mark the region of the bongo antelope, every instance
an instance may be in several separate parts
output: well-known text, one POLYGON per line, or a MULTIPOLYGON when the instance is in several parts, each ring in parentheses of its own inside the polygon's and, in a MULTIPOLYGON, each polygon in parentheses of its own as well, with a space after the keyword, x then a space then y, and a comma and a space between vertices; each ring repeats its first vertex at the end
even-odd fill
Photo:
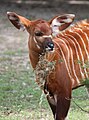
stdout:
MULTIPOLYGON (((85 20, 78 22, 72 26, 69 25, 73 22, 75 15, 73 14, 66 14, 54 17, 54 18, 48 21, 40 19, 31 21, 13 12, 7 12, 8 17, 12 24, 18 29, 26 30, 29 34, 28 46, 29 50, 29 56, 33 69, 35 69, 39 61, 39 56, 42 55, 44 56, 47 51, 48 55, 46 57, 46 59, 50 62, 56 61, 55 62, 55 69, 47 76, 47 80, 44 85, 44 91, 45 95, 47 90, 49 94, 48 96, 47 94, 47 99, 50 106, 52 110, 54 117, 55 120, 65 120, 66 117, 70 106, 72 90, 85 84, 84 83, 83 81, 89 77, 88 72, 89 69, 84 67, 85 63, 89 61, 89 21, 85 20), (66 27, 71 26, 68 28, 66 27)), ((86 85, 88 89, 89 92, 89 86, 87 85, 86 85)))

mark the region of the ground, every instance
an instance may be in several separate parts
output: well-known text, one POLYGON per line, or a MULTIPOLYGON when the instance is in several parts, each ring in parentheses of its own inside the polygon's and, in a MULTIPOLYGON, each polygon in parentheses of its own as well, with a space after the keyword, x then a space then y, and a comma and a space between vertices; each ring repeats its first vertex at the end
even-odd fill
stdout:
MULTIPOLYGON (((28 0, 30 1, 21 2, 21 0, 0 0, 0 120, 50 120, 48 119, 53 120, 51 111, 48 106, 47 102, 43 99, 46 97, 42 97, 41 92, 37 85, 34 82, 35 78, 34 77, 34 73, 31 66, 29 62, 28 51, 28 43, 27 38, 28 40, 28 34, 25 30, 25 32, 20 31, 13 27, 13 26, 9 21, 6 14, 7 11, 13 11, 28 18, 32 20, 33 19, 43 18, 44 19, 49 20, 53 17, 59 14, 68 13, 72 13, 76 15, 75 20, 76 21, 83 19, 89 18, 89 2, 84 2, 82 5, 82 2, 70 2, 66 0, 65 1, 60 0, 60 2, 51 1, 51 3, 46 0, 42 1, 34 1, 28 0), (38 104, 42 102, 42 107, 38 104)), ((70 115, 70 120, 88 120, 88 114, 87 114, 83 112, 72 103, 72 104, 69 115, 70 115)), ((83 95, 83 98, 79 100, 80 99, 76 99, 77 103, 81 106, 87 110, 88 108, 89 110, 89 102, 86 93, 85 88, 81 88, 80 92, 75 92, 74 95, 77 96, 77 93, 81 98, 83 95)))

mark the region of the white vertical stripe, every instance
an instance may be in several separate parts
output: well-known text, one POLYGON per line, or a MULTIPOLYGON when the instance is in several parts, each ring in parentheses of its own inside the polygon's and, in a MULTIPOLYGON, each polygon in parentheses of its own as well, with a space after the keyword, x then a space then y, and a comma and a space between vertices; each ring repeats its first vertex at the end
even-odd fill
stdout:
MULTIPOLYGON (((79 33, 74 31, 75 34, 77 34, 80 38, 84 46, 85 51, 88 57, 88 51, 87 50, 84 42, 83 39, 79 33)), ((88 75, 86 70, 86 68, 84 68, 84 71, 85 71, 86 76, 88 78, 88 75)), ((84 63, 84 56, 82 57, 83 66, 85 63, 84 63)), ((81 53, 83 56, 82 49, 81 49, 81 53)), ((82 48, 80 47, 80 48, 82 48)))
MULTIPOLYGON (((84 59, 83 55, 82 50, 79 43, 77 41, 73 35, 70 35, 77 44, 80 52, 83 64, 84 64, 84 59)), ((86 74, 86 70, 84 68, 84 70, 86 74)), ((74 31, 72 32, 71 30, 72 34, 74 31)), ((83 76, 85 75, 83 74, 82 74, 83 76)), ((81 65, 81 67, 82 67, 82 66, 81 65)))
MULTIPOLYGON (((65 36, 67 39, 67 40, 65 39, 69 45, 70 47, 71 56, 72 62, 73 72, 75 77, 77 81, 77 83, 80 83, 78 77, 76 73, 78 71, 75 71, 74 65, 74 61, 73 54, 74 54, 70 45, 68 42, 68 41, 69 38, 65 36)), ((72 41, 72 42, 74 45, 76 52, 76 53, 78 60, 80 60, 79 57, 75 43, 72 41)), ((80 65, 79 63, 80 75, 82 72, 80 65)), ((66 35, 66 34, 65 33, 65 35, 66 35)), ((71 69, 72 69, 72 68, 71 67, 71 69)))
MULTIPOLYGON (((85 35, 86 39, 86 40, 88 43, 89 45, 89 38, 86 32, 84 31, 80 28, 77 28, 85 35)), ((88 62, 89 60, 89 56, 88 49, 86 55, 87 53, 88 62)), ((88 30, 89 30, 89 29, 88 28, 88 30)), ((87 49, 87 48, 86 47, 86 49, 87 49)))
MULTIPOLYGON (((80 38, 84 46, 84 47, 87 57, 87 59, 89 55, 87 50, 86 47, 86 46, 82 37, 78 32, 76 32, 77 34, 80 38)), ((79 30, 86 36, 82 29, 80 28, 74 28, 79 30)), ((87 39, 86 38, 86 40, 87 40, 87 39)), ((88 39, 88 41, 89 41, 89 40, 88 39)))
MULTIPOLYGON (((79 62, 80 61, 81 61, 79 57, 79 55, 75 42, 76 42, 74 38, 73 40, 70 38, 68 37, 72 37, 72 38, 74 37, 69 34, 65 34, 68 39, 71 40, 71 41, 73 44, 75 48, 76 54, 79 62)), ((79 63, 79 69, 81 70, 79 70, 82 77, 83 80, 85 78, 81 68, 81 65, 79 63)), ((76 70, 76 72, 77 72, 77 71, 76 70)))
MULTIPOLYGON (((58 47, 59 47, 63 57, 67 71, 69 76, 73 83, 74 83, 74 79, 72 77, 70 73, 66 59, 61 47, 60 46, 56 41, 54 41, 55 45, 56 43, 58 47)), ((69 54, 69 53, 68 52, 68 54, 69 54)))
POLYGON ((78 85, 80 82, 76 74, 74 66, 73 53, 72 49, 70 47, 71 52, 72 64, 74 74, 76 78, 78 85))
MULTIPOLYGON (((67 41, 66 39, 62 37, 62 39, 65 39, 68 44, 70 48, 70 51, 69 52, 71 56, 72 61, 72 65, 73 69, 70 67, 70 61, 68 61, 69 65, 69 68, 71 72, 71 68, 73 71, 73 73, 77 81, 77 83, 80 83, 75 71, 74 64, 73 56, 73 52, 70 45, 67 38, 67 41)), ((59 39, 60 39, 60 38, 59 37, 59 39)), ((66 44, 66 46, 67 46, 67 45, 66 44)), ((69 60, 69 59, 68 58, 68 60, 69 60)))

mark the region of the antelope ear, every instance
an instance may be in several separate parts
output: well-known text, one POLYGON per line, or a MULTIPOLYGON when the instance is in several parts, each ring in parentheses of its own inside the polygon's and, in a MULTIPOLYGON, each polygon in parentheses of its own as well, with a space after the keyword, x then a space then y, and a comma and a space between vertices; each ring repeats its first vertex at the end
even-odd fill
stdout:
POLYGON ((23 31, 28 28, 28 27, 31 23, 31 21, 13 12, 7 12, 7 14, 8 18, 13 25, 18 29, 23 30, 23 31))
POLYGON ((56 35, 61 31, 65 30, 73 21, 75 17, 75 15, 73 14, 63 14, 65 15, 58 16, 54 18, 50 21, 50 25, 52 29, 53 33, 53 35, 56 35))

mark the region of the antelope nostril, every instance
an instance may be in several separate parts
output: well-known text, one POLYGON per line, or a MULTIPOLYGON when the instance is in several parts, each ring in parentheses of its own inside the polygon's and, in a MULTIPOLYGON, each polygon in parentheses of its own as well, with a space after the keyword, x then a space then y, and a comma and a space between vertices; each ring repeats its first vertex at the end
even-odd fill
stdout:
POLYGON ((53 48, 54 46, 54 44, 52 43, 48 43, 48 47, 53 48))
POLYGON ((47 39, 43 42, 45 43, 43 44, 46 51, 53 51, 54 49, 54 44, 52 40, 50 39, 45 38, 47 39))
POLYGON ((52 50, 54 48, 54 44, 52 43, 48 43, 48 48, 49 46, 52 50))

